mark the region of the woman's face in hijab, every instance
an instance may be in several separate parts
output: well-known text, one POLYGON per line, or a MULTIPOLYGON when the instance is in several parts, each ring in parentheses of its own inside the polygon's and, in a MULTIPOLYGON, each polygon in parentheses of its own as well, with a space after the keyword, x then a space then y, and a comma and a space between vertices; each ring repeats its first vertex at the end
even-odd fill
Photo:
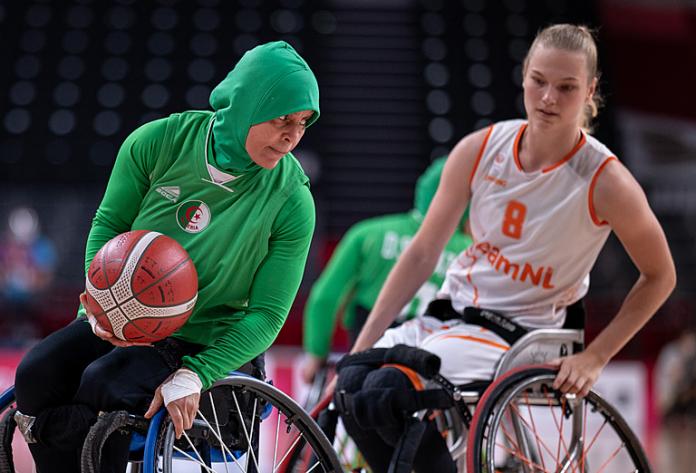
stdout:
POLYGON ((314 112, 309 110, 282 116, 251 126, 248 133, 245 146, 246 150, 254 163, 266 169, 273 169, 283 157, 292 151, 298 144, 304 134, 306 125, 314 112))

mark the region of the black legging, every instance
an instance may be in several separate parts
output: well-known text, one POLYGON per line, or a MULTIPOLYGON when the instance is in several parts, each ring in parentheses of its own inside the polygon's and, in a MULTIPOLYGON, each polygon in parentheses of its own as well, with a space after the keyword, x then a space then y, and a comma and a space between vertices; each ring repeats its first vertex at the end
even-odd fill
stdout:
MULTIPOLYGON (((39 342, 24 357, 16 371, 15 390, 18 409, 24 414, 37 417, 32 431, 38 442, 29 446, 39 473, 80 472, 79 459, 84 439, 99 411, 127 410, 133 413, 145 413, 156 388, 179 367, 182 355, 198 353, 202 346, 169 339, 159 342, 152 347, 139 347, 117 348, 94 335, 86 319, 78 319, 39 342)), ((102 472, 123 473, 126 468, 130 435, 112 435, 103 451, 102 472)))
MULTIPOLYGON (((363 428, 351 415, 342 417, 345 429, 358 447, 373 471, 380 473, 386 473, 389 469, 395 447, 405 428, 405 424, 385 426, 374 428, 363 428)), ((338 378, 336 392, 343 390, 348 393, 355 393, 362 389, 375 390, 386 389, 409 390, 414 389, 407 376, 397 369, 385 367, 375 370, 363 364, 342 369, 338 378)), ((444 440, 438 431, 433 421, 428 419, 425 433, 422 438, 414 459, 413 468, 417 473, 455 473, 456 465, 452 459, 444 440)), ((392 409, 387 405, 378 405, 376 409, 392 409)), ((379 402, 378 396, 375 401, 379 402)))

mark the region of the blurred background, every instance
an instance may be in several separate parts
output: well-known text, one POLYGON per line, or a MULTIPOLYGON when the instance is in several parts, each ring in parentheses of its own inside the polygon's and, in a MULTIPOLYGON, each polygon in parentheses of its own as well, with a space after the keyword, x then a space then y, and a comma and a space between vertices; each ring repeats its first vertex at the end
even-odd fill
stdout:
MULTIPOLYGON (((696 6, 687 0, 600 0, 579 2, 566 0, 278 0, 44 1, 0 1, 0 348, 0 383, 9 384, 17 358, 28 345, 73 319, 84 283, 84 249, 86 237, 121 142, 138 124, 185 109, 208 109, 208 95, 246 50, 260 43, 280 39, 290 42, 307 60, 320 81, 322 118, 310 129, 296 153, 311 178, 319 219, 303 286, 277 345, 300 346, 302 308, 309 290, 345 229, 361 219, 411 209, 415 179, 433 159, 446 153, 465 134, 495 121, 522 116, 521 62, 536 31, 552 22, 583 23, 598 29, 602 78, 600 86, 607 100, 594 134, 612 149, 640 181, 667 234, 677 266, 679 283, 671 299, 617 358, 639 374, 640 401, 630 384, 612 387, 619 402, 638 402, 638 415, 647 436, 656 430, 662 411, 694 355, 692 330, 696 306, 696 244, 696 187, 691 184, 696 175, 696 6)), ((589 339, 593 337, 614 314, 637 274, 615 238, 611 237, 592 274, 592 287, 587 299, 589 339)), ((336 350, 345 350, 345 336, 337 334, 336 350)))

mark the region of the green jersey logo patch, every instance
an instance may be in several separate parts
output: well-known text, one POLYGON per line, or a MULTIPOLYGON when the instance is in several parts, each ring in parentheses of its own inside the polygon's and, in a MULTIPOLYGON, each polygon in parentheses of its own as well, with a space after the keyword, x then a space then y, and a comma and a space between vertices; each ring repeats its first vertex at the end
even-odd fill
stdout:
POLYGON ((209 224, 211 217, 211 213, 209 208, 203 201, 197 200, 191 200, 182 203, 178 206, 176 216, 177 222, 181 229, 189 233, 198 233, 204 230, 209 224))

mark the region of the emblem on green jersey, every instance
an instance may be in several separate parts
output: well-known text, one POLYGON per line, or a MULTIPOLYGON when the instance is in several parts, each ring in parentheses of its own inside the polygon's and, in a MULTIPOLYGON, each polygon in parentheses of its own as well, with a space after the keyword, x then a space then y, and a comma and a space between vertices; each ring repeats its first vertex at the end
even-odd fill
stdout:
POLYGON ((203 201, 197 200, 190 200, 179 205, 177 209, 176 216, 177 222, 181 229, 189 233, 198 233, 204 230, 209 224, 211 217, 211 213, 209 208, 203 201))

